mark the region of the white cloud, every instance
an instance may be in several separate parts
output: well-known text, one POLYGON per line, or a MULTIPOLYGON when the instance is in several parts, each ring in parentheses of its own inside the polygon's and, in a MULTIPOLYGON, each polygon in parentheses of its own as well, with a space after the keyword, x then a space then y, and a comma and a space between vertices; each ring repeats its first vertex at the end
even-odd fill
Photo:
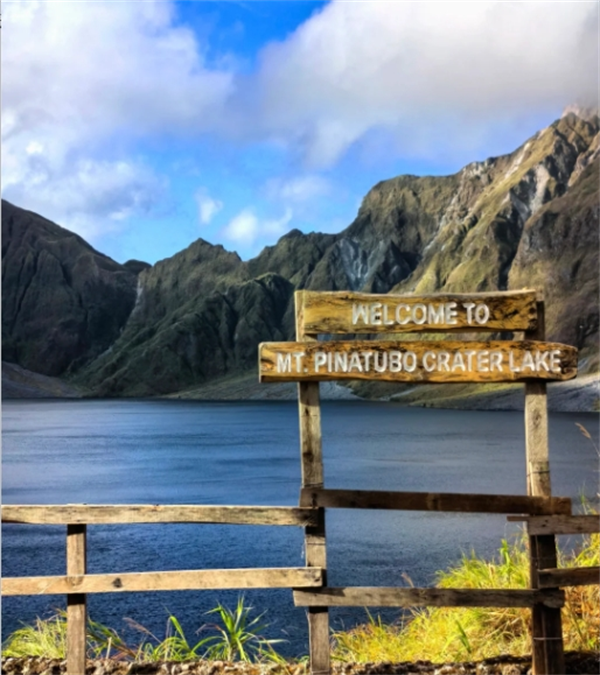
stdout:
POLYGON ((223 208, 223 203, 209 196, 203 188, 201 188, 196 192, 195 197, 198 207, 200 224, 208 225, 216 214, 223 208))
POLYGON ((246 247, 251 247, 255 244, 260 243, 271 243, 273 239, 277 238, 286 233, 293 214, 292 210, 288 208, 280 219, 259 219, 252 208, 246 208, 236 215, 223 230, 224 237, 235 245, 240 245, 246 247))
POLYGON ((174 25, 173 4, 160 0, 148 0, 144 2, 100 2, 78 3, 19 2, 6 4, 4 21, 7 29, 3 39, 3 105, 11 115, 11 134, 25 129, 69 126, 74 133, 86 134, 91 140, 117 131, 135 136, 156 132, 177 134, 210 127, 221 114, 220 108, 231 88, 231 73, 211 71, 205 64, 201 48, 190 29, 174 25))
POLYGON ((251 209, 245 209, 234 217, 228 224, 224 230, 224 234, 227 239, 233 242, 246 244, 253 243, 258 234, 259 227, 259 223, 258 219, 251 209))
POLYGON ((300 145, 309 163, 319 166, 331 165, 351 145, 373 129, 386 128, 396 136, 402 150, 419 153, 481 139, 503 120, 514 122, 535 111, 559 110, 572 100, 598 100, 598 4, 593 2, 378 2, 346 2, 338 0, 327 5, 284 41, 265 48, 258 80, 251 87, 260 92, 262 129, 284 143, 300 145))
POLYGON ((103 234, 123 229, 128 218, 135 215, 148 215, 159 204, 166 191, 166 181, 152 174, 143 164, 132 161, 96 161, 88 159, 80 159, 71 166, 68 172, 61 171, 41 152, 29 152, 26 162, 21 163, 22 180, 13 183, 7 191, 11 200, 52 220, 94 242, 103 234))
MULTIPOLYGON (((193 139, 204 133, 228 133, 238 140, 277 141, 292 165, 299 155, 313 166, 331 166, 355 143, 382 132, 390 154, 441 155, 458 148, 478 146, 495 134, 500 124, 515 125, 533 112, 559 111, 573 100, 598 99, 597 2, 434 2, 332 1, 284 40, 266 47, 253 74, 237 76, 235 56, 220 59, 218 67, 206 63, 206 46, 176 18, 174 3, 168 0, 137 2, 53 2, 25 1, 5 3, 2 54, 2 160, 4 197, 88 235, 125 224, 128 216, 152 212, 163 198, 168 184, 139 152, 142 141, 163 143, 170 137, 193 139)), ((314 173, 267 185, 267 193, 299 214, 302 203, 327 194, 327 183, 314 173)), ((284 220, 263 220, 247 209, 233 219, 226 230, 235 239, 257 240, 270 230, 281 232, 284 220)), ((200 221, 209 223, 221 205, 215 200, 198 203, 200 221)))
POLYGON ((324 178, 318 175, 312 174, 308 174, 287 179, 283 179, 279 178, 268 181, 266 188, 267 195, 272 199, 276 199, 297 204, 301 204, 316 198, 327 194, 330 190, 329 182, 324 178))
POLYGON ((161 198, 167 181, 155 173, 141 156, 131 159, 138 140, 199 133, 215 125, 231 86, 232 74, 208 69, 192 30, 174 24, 173 4, 160 0, 142 2, 94 2, 81 3, 9 2, 4 9, 2 82, 3 114, 2 126, 3 196, 21 206, 38 211, 87 236, 113 228, 116 221, 123 223, 130 215, 147 213, 161 198))

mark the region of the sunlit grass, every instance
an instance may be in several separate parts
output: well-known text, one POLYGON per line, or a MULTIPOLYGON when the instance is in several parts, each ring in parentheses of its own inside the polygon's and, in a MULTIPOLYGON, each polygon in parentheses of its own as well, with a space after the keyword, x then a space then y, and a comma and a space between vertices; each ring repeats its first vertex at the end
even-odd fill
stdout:
POLYGON ((56 659, 64 659, 66 651, 66 622, 63 616, 57 615, 45 620, 37 618, 34 625, 25 625, 11 634, 3 646, 2 651, 2 657, 37 656, 56 659))
MULTIPOLYGON (((253 616, 252 608, 245 604, 244 598, 240 597, 235 608, 230 609, 220 604, 208 613, 217 615, 217 622, 202 626, 198 632, 211 632, 198 640, 188 640, 180 623, 174 615, 169 614, 165 637, 160 639, 138 622, 127 620, 129 625, 143 635, 142 641, 133 645, 127 644, 116 631, 95 621, 87 621, 87 647, 88 657, 121 659, 134 662, 191 661, 202 659, 236 660, 250 662, 285 662, 272 646, 282 640, 269 640, 260 634, 268 625, 262 621, 263 615, 253 616)), ((37 656, 63 660, 66 656, 66 613, 60 610, 56 615, 45 620, 37 618, 33 626, 25 625, 10 635, 4 643, 2 649, 2 657, 22 657, 37 656)))
MULTIPOLYGON (((410 619, 405 623, 386 624, 370 615, 366 624, 349 631, 334 633, 334 659, 350 662, 390 662, 428 660, 436 662, 484 659, 502 654, 526 655, 531 653, 531 611, 525 608, 428 608, 413 611, 410 619)), ((525 535, 510 543, 503 539, 498 558, 489 562, 473 554, 464 557, 456 566, 447 571, 439 573, 436 586, 443 588, 498 589, 527 588, 529 581, 529 558, 525 535)), ((598 585, 566 588, 566 604, 562 611, 565 650, 588 651, 600 651, 600 590, 598 585)), ((579 552, 559 555, 559 567, 597 566, 600 553, 600 534, 585 537, 579 552)))
MULTIPOLYGON (((391 662, 425 660, 438 661, 456 661, 486 658, 502 654, 527 655, 531 653, 531 610, 524 608, 429 608, 412 611, 409 621, 399 621, 395 624, 383 624, 380 619, 369 614, 367 623, 349 631, 333 633, 333 659, 350 662, 391 662)), ((497 558, 489 562, 472 554, 463 557, 457 565, 447 571, 438 573, 436 585, 441 588, 510 589, 529 588, 530 561, 526 534, 523 534, 511 543, 503 539, 497 558)), ((562 619, 565 650, 600 652, 600 585, 566 588, 562 619)), ((600 533, 582 537, 580 548, 574 552, 558 551, 558 567, 595 567, 600 565, 600 533)), ((587 429, 582 424, 576 424, 583 436, 591 442, 596 452, 600 455, 598 446, 587 429)))

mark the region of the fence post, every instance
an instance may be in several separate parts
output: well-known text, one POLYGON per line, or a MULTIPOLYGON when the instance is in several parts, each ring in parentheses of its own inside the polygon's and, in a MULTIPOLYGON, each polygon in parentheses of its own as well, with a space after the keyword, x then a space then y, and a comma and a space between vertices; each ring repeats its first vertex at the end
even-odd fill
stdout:
MULTIPOLYGON (((86 659, 86 626, 87 622, 86 595, 82 593, 69 593, 67 597, 67 675, 85 675, 86 659)), ((86 571, 86 525, 72 524, 67 526, 67 576, 73 576, 85 575, 86 571)))
MULTIPOLYGON (((324 483, 322 457, 319 382, 298 382, 298 391, 301 462, 302 488, 322 488, 324 483)), ((329 624, 329 611, 327 607, 307 607, 308 621, 310 670, 311 675, 329 675, 330 669, 329 624)), ((319 508, 317 514, 318 522, 316 527, 305 527, 305 557, 307 566, 323 567, 323 586, 327 586, 325 523, 325 513, 323 508, 319 508)), ((296 315, 296 337, 298 341, 317 341, 315 336, 305 334, 303 324, 303 305, 302 290, 295 293, 296 315)), ((304 503, 301 496, 300 506, 312 507, 312 503, 304 503)))
MULTIPOLYGON (((533 380, 525 383, 525 427, 527 470, 527 489, 529 495, 551 497, 551 492, 548 439, 547 394, 546 383, 540 380, 533 380)), ((561 609, 551 608, 535 603, 532 609, 532 675, 562 675, 565 671, 561 616, 561 609)), ((530 554, 530 584, 532 588, 538 588, 538 569, 556 567, 556 548, 554 535, 529 536, 530 554)), ((545 320, 543 299, 537 302, 538 325, 536 330, 525 332, 526 339, 545 340, 545 320)))

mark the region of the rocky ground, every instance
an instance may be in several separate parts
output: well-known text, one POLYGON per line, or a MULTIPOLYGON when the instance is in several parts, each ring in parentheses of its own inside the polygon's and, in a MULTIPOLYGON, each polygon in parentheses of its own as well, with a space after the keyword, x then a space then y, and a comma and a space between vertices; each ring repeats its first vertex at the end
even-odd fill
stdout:
MULTIPOLYGON (((391 400, 403 405, 478 410, 524 410, 524 388, 522 384, 470 385, 418 385, 407 389, 403 392, 390 395, 385 387, 359 392, 371 400, 391 400)), ((297 383, 259 383, 255 372, 240 375, 226 377, 197 388, 167 396, 171 398, 206 400, 297 400, 297 383)), ((592 412, 600 409, 600 374, 594 373, 587 375, 580 375, 576 380, 550 383, 548 387, 548 406, 551 411, 572 412, 592 412)), ((320 386, 321 400, 360 400, 361 396, 357 396, 350 388, 334 382, 321 382, 320 386)))
MULTIPOLYGON (((254 664, 217 661, 203 661, 180 663, 167 662, 152 664, 128 663, 111 660, 91 660, 87 662, 86 675, 304 675, 308 672, 306 664, 254 664)), ((531 659, 526 657, 513 657, 506 655, 475 662, 436 664, 426 661, 392 664, 388 663, 364 664, 334 663, 331 671, 332 675, 524 675, 531 673, 531 659)), ((66 672, 66 661, 37 658, 2 658, 2 675, 58 675, 66 672)), ((600 671, 600 654, 573 652, 565 654, 566 666, 566 675, 592 675, 600 671)))
POLYGON ((81 398, 83 394, 82 390, 56 377, 51 377, 32 372, 12 363, 2 362, 2 399, 68 398, 81 398))
MULTIPOLYGON (((421 385, 391 397, 393 401, 406 405, 443 408, 481 410, 524 410, 524 388, 522 384, 469 385, 458 385, 441 385, 434 389, 429 385, 421 385)), ((600 410, 600 374, 579 375, 574 381, 550 382, 547 387, 549 410, 559 412, 594 412, 600 410)))

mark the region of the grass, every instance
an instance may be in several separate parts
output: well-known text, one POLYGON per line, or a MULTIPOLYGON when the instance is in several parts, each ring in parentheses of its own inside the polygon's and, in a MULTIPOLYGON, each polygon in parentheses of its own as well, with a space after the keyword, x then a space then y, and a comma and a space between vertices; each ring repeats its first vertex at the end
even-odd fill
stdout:
POLYGON ((11 634, 2 648, 2 657, 37 656, 63 660, 66 650, 66 622, 63 615, 57 615, 45 620, 37 618, 34 625, 25 625, 11 634))
POLYGON ((205 653, 205 658, 232 661, 239 661, 250 662, 268 660, 279 661, 280 657, 275 651, 272 645, 283 640, 269 640, 259 635, 268 625, 260 622, 265 613, 251 619, 251 608, 244 606, 243 597, 239 597, 235 610, 231 610, 219 603, 209 614, 217 614, 221 623, 208 626, 216 631, 216 635, 210 636, 203 641, 208 647, 205 653))
MULTIPOLYGON (((333 659, 361 663, 370 662, 392 662, 426 660, 437 662, 482 659, 502 654, 527 655, 531 653, 530 623, 531 613, 529 609, 511 608, 429 608, 421 610, 413 610, 409 621, 386 624, 367 612, 368 622, 349 631, 333 633, 333 659)), ((527 588, 529 584, 529 554, 526 534, 522 534, 511 542, 503 540, 496 559, 489 561, 477 557, 473 551, 470 556, 464 555, 459 563, 447 571, 437 573, 437 586, 441 588, 505 589, 512 588, 527 588)), ((600 585, 566 588, 562 620, 565 650, 600 652, 600 585)), ((581 537, 581 544, 576 552, 558 551, 558 567, 600 567, 600 533, 581 537)), ((600 458, 600 450, 589 432, 582 424, 576 423, 581 434, 590 441, 600 458)), ((584 502, 584 511, 592 512, 584 502)))
MULTIPOLYGON (((518 608, 428 608, 413 611, 409 621, 388 625, 368 614, 368 623, 348 631, 333 634, 333 658, 340 661, 363 662, 391 662, 429 660, 436 662, 474 660, 487 658, 501 654, 526 655, 531 653, 530 624, 530 610, 518 608)), ((527 588, 529 580, 529 559, 525 535, 510 543, 504 539, 496 560, 486 561, 473 554, 464 557, 453 569, 438 573, 437 586, 441 588, 527 588)), ((566 603, 562 613, 565 650, 600 652, 600 588, 595 585, 566 588, 566 603)), ((577 552, 559 555, 559 566, 570 567, 598 566, 600 556, 600 535, 595 534, 584 538, 583 544, 577 552)))
MULTIPOLYGON (((218 622, 203 625, 198 632, 207 630, 213 632, 191 645, 175 615, 169 614, 165 638, 160 639, 142 625, 132 620, 127 620, 128 624, 145 636, 137 645, 130 646, 112 629, 89 619, 87 629, 87 645, 89 658, 111 658, 146 663, 168 661, 192 661, 201 659, 255 662, 284 662, 272 645, 282 640, 270 640, 259 635, 268 625, 261 622, 263 615, 252 617, 252 608, 246 605, 241 595, 234 610, 219 604, 207 614, 217 614, 218 622)), ((39 656, 63 660, 66 656, 66 612, 59 611, 47 620, 37 619, 34 625, 25 625, 10 635, 2 646, 2 657, 20 657, 39 656)))

